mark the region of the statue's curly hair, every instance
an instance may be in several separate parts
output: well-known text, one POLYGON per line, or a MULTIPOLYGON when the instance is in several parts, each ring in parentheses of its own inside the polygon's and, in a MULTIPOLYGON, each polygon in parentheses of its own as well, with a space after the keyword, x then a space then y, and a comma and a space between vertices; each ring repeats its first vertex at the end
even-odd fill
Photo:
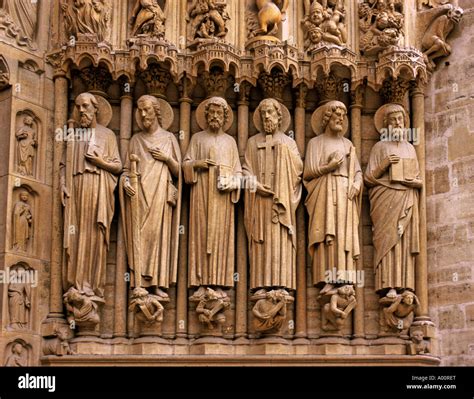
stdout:
POLYGON ((207 121, 207 117, 210 107, 213 105, 221 106, 223 108, 224 112, 224 126, 227 122, 229 117, 229 112, 228 105, 225 99, 224 99, 220 97, 214 97, 210 99, 206 105, 205 110, 205 116, 207 121))
POLYGON ((162 122, 161 107, 159 101, 156 97, 149 95, 143 95, 138 99, 137 104, 138 104, 142 103, 146 101, 150 101, 151 102, 160 127, 162 126, 162 122))
POLYGON ((333 113, 337 111, 338 109, 342 109, 347 115, 347 110, 345 105, 343 103, 337 102, 332 103, 334 104, 329 104, 326 109, 323 116, 321 126, 321 133, 325 133, 328 124, 333 113))

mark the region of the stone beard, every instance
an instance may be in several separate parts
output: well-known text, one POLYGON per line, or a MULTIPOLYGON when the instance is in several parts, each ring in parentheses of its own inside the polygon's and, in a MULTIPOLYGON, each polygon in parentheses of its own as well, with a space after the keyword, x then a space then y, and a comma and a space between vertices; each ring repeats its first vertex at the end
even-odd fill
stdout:
MULTIPOLYGON (((234 139, 223 130, 232 111, 225 100, 216 96, 204 103, 207 129, 197 133, 192 136, 188 150, 183 162, 185 182, 191 185, 190 204, 188 266, 188 283, 190 287, 194 287, 211 285, 225 287, 234 287, 235 241, 234 208, 240 197, 240 185, 241 167, 237 145, 234 139)), ((202 108, 196 112, 203 112, 202 108)))
POLYGON ((282 113, 281 106, 276 100, 271 99, 262 101, 256 111, 258 117, 261 121, 260 133, 250 138, 247 144, 243 169, 246 177, 257 180, 257 191, 245 190, 245 225, 249 242, 250 278, 250 289, 277 287, 283 287, 292 290, 296 290, 296 210, 300 200, 302 191, 301 179, 303 164, 294 140, 284 134, 281 130, 282 113))

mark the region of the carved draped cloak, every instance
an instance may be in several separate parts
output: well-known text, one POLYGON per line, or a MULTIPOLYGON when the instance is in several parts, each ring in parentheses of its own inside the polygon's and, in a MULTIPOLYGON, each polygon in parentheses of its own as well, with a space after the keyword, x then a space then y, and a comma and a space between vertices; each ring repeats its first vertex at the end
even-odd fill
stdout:
MULTIPOLYGON (((246 189, 245 194, 245 213, 244 218, 249 244, 250 274, 250 289, 278 287, 284 287, 288 289, 296 289, 296 212, 302 193, 301 177, 303 170, 303 163, 294 140, 288 137, 283 132, 278 132, 273 135, 273 141, 277 143, 272 151, 274 168, 272 190, 276 195, 264 197, 254 190, 246 189)), ((259 133, 248 140, 243 169, 245 177, 254 178, 263 183, 266 166, 265 149, 259 149, 259 145, 263 145, 267 139, 265 134, 259 133)))
POLYGON ((10 283, 8 287, 8 304, 9 308, 10 324, 16 326, 26 327, 28 323, 28 305, 30 301, 30 285, 23 283, 10 283))
POLYGON ((66 166, 66 174, 72 173, 72 187, 69 187, 71 197, 67 199, 64 220, 64 246, 66 253, 65 271, 63 273, 64 292, 73 286, 81 292, 86 292, 89 285, 98 297, 103 298, 105 283, 105 273, 107 253, 110 240, 110 227, 114 213, 115 203, 114 191, 117 184, 117 176, 93 164, 84 157, 88 152, 97 154, 101 158, 122 168, 116 137, 112 130, 98 124, 90 140, 77 140, 73 142, 73 154, 72 159, 63 161, 62 166, 66 166))
POLYGON ((3 7, 21 29, 24 35, 28 37, 29 40, 34 40, 36 31, 37 15, 37 3, 30 0, 4 0, 3 7))
POLYGON ((18 142, 17 143, 17 158, 18 172, 23 175, 29 175, 29 176, 33 174, 33 163, 35 155, 35 131, 31 128, 27 126, 24 126, 18 130, 16 134, 18 142), (21 137, 25 135, 27 137, 21 137))
POLYGON ((32 228, 32 217, 31 208, 29 204, 22 201, 18 201, 15 205, 13 213, 13 247, 20 250, 26 251, 27 244, 31 234, 32 228))
POLYGON ((125 241, 127 246, 128 262, 131 273, 131 286, 135 287, 136 277, 135 273, 140 273, 139 286, 168 288, 172 284, 176 283, 177 273, 179 234, 182 182, 180 169, 177 177, 173 176, 167 164, 154 159, 149 150, 156 148, 160 149, 181 165, 181 154, 178 142, 173 134, 160 128, 152 134, 140 133, 136 134, 131 138, 119 190, 125 241), (131 171, 129 158, 131 154, 137 155, 140 160, 137 165, 137 171, 139 176, 137 197, 139 205, 138 214, 138 225, 140 241, 138 246, 140 253, 140 264, 135 264, 132 252, 133 242, 133 223, 130 197, 124 192, 124 181, 131 171), (169 201, 172 197, 176 198, 176 203, 169 201))
POLYGON ((184 175, 186 183, 191 184, 189 230, 188 271, 189 287, 205 286, 209 285, 214 286, 233 287, 235 248, 234 208, 240 197, 240 187, 228 193, 218 189, 218 176, 232 176, 240 182, 241 172, 241 166, 236 141, 229 135, 222 132, 215 134, 203 131, 193 135, 186 155, 183 164, 184 175), (218 166, 210 166, 208 170, 196 170, 192 167, 195 160, 211 159, 216 162, 218 166))
MULTIPOLYGON (((355 152, 355 148, 349 140, 345 138, 331 140, 325 133, 310 140, 307 150, 305 161, 304 184, 308 191, 308 195, 305 202, 309 216, 308 245, 313 267, 313 284, 317 284, 327 281, 326 272, 336 269, 338 273, 355 271, 356 267, 354 260, 360 255, 360 248, 358 231, 360 208, 362 180, 362 172, 355 152), (322 175, 321 167, 328 164, 330 154, 337 150, 344 155, 344 161, 335 171, 322 175), (352 200, 347 199, 351 186, 359 188, 359 195, 352 200)), ((352 273, 341 273, 345 281, 349 283, 352 273)), ((339 277, 333 275, 334 280, 339 277)))
POLYGON ((373 225, 373 242, 375 250, 374 262, 376 279, 375 284, 377 291, 386 288, 404 288, 415 289, 415 256, 420 252, 419 231, 419 196, 418 189, 408 187, 400 183, 390 182, 389 170, 376 180, 373 173, 379 168, 383 160, 391 154, 397 155, 402 159, 406 158, 416 160, 416 174, 419 175, 419 167, 415 150, 412 144, 406 141, 399 142, 381 141, 375 144, 371 152, 369 161, 365 175, 365 182, 369 186, 370 212, 373 225))

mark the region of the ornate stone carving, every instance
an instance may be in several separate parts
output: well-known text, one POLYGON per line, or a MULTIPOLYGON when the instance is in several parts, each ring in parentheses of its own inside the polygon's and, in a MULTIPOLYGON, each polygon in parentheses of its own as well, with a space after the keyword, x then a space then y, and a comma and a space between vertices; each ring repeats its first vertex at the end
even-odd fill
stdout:
POLYGON ((463 14, 463 9, 459 7, 449 6, 446 14, 439 16, 432 22, 422 38, 422 49, 428 68, 432 71, 436 68, 435 59, 441 57, 451 55, 451 47, 447 42, 448 37, 457 24, 459 24, 463 14))
POLYGON ((322 321, 321 328, 325 331, 335 331, 340 333, 349 315, 355 307, 357 302, 356 300, 354 287, 351 285, 344 285, 337 287, 332 284, 326 284, 320 292, 318 298, 321 303, 322 311, 321 309, 322 321))
POLYGON ((191 302, 197 302, 196 313, 198 315, 198 319, 207 329, 209 333, 218 327, 217 335, 222 334, 224 325, 226 321, 225 312, 231 305, 230 300, 226 292, 219 288, 215 289, 202 286, 189 298, 191 302))
POLYGON ((72 330, 78 329, 78 334, 83 335, 97 335, 97 327, 100 321, 99 311, 99 305, 104 303, 104 299, 95 295, 90 286, 84 286, 84 290, 80 291, 73 287, 72 287, 64 294, 63 299, 67 314, 67 320, 72 330))
POLYGON ((160 98, 166 98, 166 91, 168 84, 172 81, 172 77, 169 71, 157 64, 151 64, 147 69, 140 73, 140 77, 147 88, 148 93, 153 96, 156 96, 160 98))
MULTIPOLYGON (((91 297, 103 298, 105 285, 105 270, 110 237, 110 227, 114 212, 115 199, 114 192, 117 182, 117 175, 123 170, 115 134, 105 127, 110 121, 112 114, 111 106, 102 97, 83 92, 75 100, 74 120, 70 121, 70 126, 79 125, 74 138, 68 140, 64 158, 61 164, 61 193, 64 210, 64 238, 63 243, 65 254, 64 290, 75 294, 69 307, 76 312, 77 304, 93 307, 91 297)), ((69 302, 69 294, 65 300, 69 302)))
POLYGON ((109 0, 74 0, 67 3, 62 3, 61 7, 63 11, 64 17, 65 30, 68 38, 73 37, 79 39, 81 34, 92 38, 96 38, 100 42, 108 41, 110 34, 110 24, 112 7, 109 0))
POLYGON ((22 339, 18 339, 7 345, 5 352, 5 364, 4 362, 5 367, 28 367, 28 355, 29 349, 26 343, 22 339))
POLYGON ((100 94, 105 97, 109 88, 111 85, 113 80, 111 75, 107 69, 103 67, 94 67, 92 66, 81 69, 79 75, 81 79, 84 83, 90 92, 100 94))
POLYGON ((386 47, 400 45, 403 37, 404 17, 403 2, 400 0, 364 0, 359 5, 359 10, 360 48, 363 55, 371 56, 376 55, 386 47))
POLYGON ((410 87, 410 81, 401 77, 395 79, 391 77, 384 80, 383 84, 379 92, 382 97, 386 103, 393 103, 404 104, 407 91, 410 87))
POLYGON ((415 311, 419 304, 419 300, 413 292, 409 290, 404 290, 401 294, 397 294, 396 289, 392 289, 383 297, 379 301, 382 307, 382 316, 380 320, 382 334, 396 334, 408 338, 408 333, 414 319, 415 311))
POLYGON ((266 98, 274 98, 280 101, 284 100, 283 99, 283 94, 284 90, 289 83, 291 83, 291 77, 287 74, 278 69, 274 69, 269 73, 265 72, 261 73, 259 77, 258 82, 263 91, 266 98))
POLYGON ((7 37, 16 39, 17 44, 30 47, 32 49, 36 49, 34 42, 36 36, 37 20, 37 2, 29 0, 4 0, 0 7, 0 31, 4 30, 7 37))
POLYGON ((322 103, 330 101, 340 100, 342 98, 344 85, 343 86, 344 80, 338 77, 332 72, 326 75, 321 79, 315 85, 322 103))
POLYGON ((305 49, 310 51, 322 44, 333 44, 341 46, 347 43, 347 30, 345 24, 345 18, 346 14, 343 0, 304 0, 305 10, 305 17, 302 22, 305 33, 305 49))
POLYGON ((150 37, 161 39, 164 39, 165 35, 165 24, 166 18, 163 11, 158 2, 158 0, 136 0, 131 14, 130 21, 131 31, 130 36, 133 37, 139 35, 144 35, 150 37))
POLYGON ((29 203, 29 192, 23 189, 19 194, 19 199, 15 204, 13 210, 13 221, 12 248, 17 251, 27 251, 33 232, 32 225, 33 227, 33 215, 31 207, 29 203))
POLYGON ((32 176, 34 172, 34 166, 36 154, 37 142, 37 127, 33 117, 28 114, 24 114, 23 119, 23 125, 16 131, 17 149, 17 172, 25 176, 32 176))
POLYGON ((232 82, 232 78, 218 67, 213 67, 210 71, 206 71, 202 73, 202 83, 206 90, 209 97, 213 97, 216 96, 220 97, 224 97, 227 89, 231 86, 232 82))
POLYGON ((161 323, 163 322, 164 314, 164 308, 161 302, 169 302, 169 298, 167 294, 161 291, 161 295, 150 294, 147 289, 140 287, 136 287, 132 292, 129 306, 129 310, 134 316, 137 323, 135 325, 135 334, 148 335, 161 335, 161 323))
POLYGON ((226 0, 193 0, 188 11, 188 15, 186 19, 190 23, 189 30, 189 41, 194 45, 201 42, 209 40, 216 40, 223 39, 226 35, 228 31, 226 24, 230 17, 226 10, 227 3, 226 0))
POLYGON ((407 343, 407 354, 412 355, 423 355, 430 354, 431 351, 429 342, 424 340, 424 336, 423 331, 419 329, 415 329, 410 331, 411 342, 407 343))
POLYGON ((369 188, 369 197, 371 205, 371 217, 373 224, 373 243, 375 248, 374 263, 376 279, 375 284, 376 292, 394 288, 415 289, 415 259, 420 250, 419 226, 419 191, 423 184, 421 180, 419 166, 415 149, 408 139, 417 141, 416 130, 406 129, 408 125, 408 117, 403 107, 398 104, 386 104, 377 111, 374 120, 375 125, 381 136, 381 140, 372 148, 368 165, 365 174, 365 181, 369 188))
POLYGON ((294 298, 284 289, 277 289, 269 291, 263 289, 255 291, 257 292, 249 299, 256 302, 252 309, 252 313, 254 317, 253 324, 255 331, 259 334, 271 334, 280 335, 283 326, 287 318, 287 305, 294 302, 294 298))
POLYGON ((290 123, 290 115, 286 107, 274 99, 266 99, 261 102, 254 113, 254 123, 259 133, 248 140, 243 169, 245 178, 252 182, 252 189, 245 190, 245 214, 244 218, 249 244, 250 274, 250 289, 281 287, 290 290, 296 290, 296 212, 302 193, 301 177, 303 169, 303 164, 295 140, 285 135, 290 123))
POLYGON ((69 341, 72 335, 70 328, 66 326, 62 326, 55 329, 53 338, 46 339, 43 344, 43 354, 46 356, 50 355, 59 356, 70 355, 74 355, 75 353, 70 346, 69 341))
POLYGON ((266 35, 271 36, 276 36, 280 23, 286 19, 286 11, 288 8, 290 0, 252 0, 249 5, 246 11, 246 18, 248 34, 249 39, 266 35))
POLYGON ((312 127, 317 137, 313 138, 308 144, 305 161, 304 183, 308 191, 308 195, 305 203, 309 214, 308 243, 313 265, 313 285, 320 285, 325 282, 337 283, 340 278, 347 283, 355 283, 355 276, 356 262, 360 254, 358 227, 363 180, 362 173, 356 154, 356 150, 352 143, 344 137, 348 130, 347 109, 343 103, 336 101, 332 101, 314 111, 312 118, 312 127))
POLYGON ((11 268, 10 269, 10 277, 14 272, 15 280, 8 285, 8 299, 9 321, 9 327, 15 329, 25 329, 29 327, 30 314, 31 310, 31 282, 25 277, 28 271, 26 266, 20 264, 11 268))
MULTIPOLYGON (((169 103, 146 94, 137 101, 136 121, 141 131, 133 136, 130 141, 123 174, 120 180, 120 198, 123 226, 128 262, 131 272, 131 288, 148 288, 161 297, 169 297, 163 290, 167 290, 171 284, 176 283, 179 234, 179 220, 181 200, 181 155, 177 139, 172 133, 167 131, 173 121, 173 112, 169 103)), ((155 301, 154 297, 144 297, 144 292, 137 289, 134 293, 137 298, 135 302, 146 301, 150 303, 155 301)))
POLYGON ((4 89, 9 86, 9 76, 8 72, 0 70, 0 91, 4 89))

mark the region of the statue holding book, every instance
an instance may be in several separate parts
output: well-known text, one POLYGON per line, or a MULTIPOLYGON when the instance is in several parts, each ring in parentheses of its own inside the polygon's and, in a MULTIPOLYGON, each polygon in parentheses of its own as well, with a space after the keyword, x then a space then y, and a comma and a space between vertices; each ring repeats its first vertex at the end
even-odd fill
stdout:
POLYGON ((374 261, 376 280, 376 291, 383 295, 390 289, 395 289, 399 292, 408 289, 414 291, 415 287, 415 259, 420 250, 419 227, 419 191, 422 187, 423 183, 420 177, 420 171, 417 157, 414 146, 407 140, 408 117, 404 108, 398 104, 386 104, 376 112, 374 120, 377 129, 383 138, 386 131, 391 130, 399 134, 387 136, 392 140, 383 139, 375 144, 371 152, 369 161, 365 175, 365 181, 369 189, 369 197, 371 205, 371 217, 373 224, 373 241, 375 249, 374 261), (398 139, 394 140, 395 135, 398 139))

